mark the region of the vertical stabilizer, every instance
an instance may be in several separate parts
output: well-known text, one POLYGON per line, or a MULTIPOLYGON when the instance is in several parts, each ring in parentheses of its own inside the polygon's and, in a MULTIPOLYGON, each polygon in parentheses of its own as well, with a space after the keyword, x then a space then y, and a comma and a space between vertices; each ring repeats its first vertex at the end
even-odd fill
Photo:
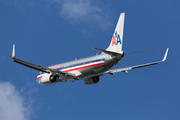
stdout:
POLYGON ((114 52, 121 52, 122 50, 123 37, 124 23, 125 13, 121 13, 117 24, 112 38, 111 42, 109 46, 106 50, 114 52))

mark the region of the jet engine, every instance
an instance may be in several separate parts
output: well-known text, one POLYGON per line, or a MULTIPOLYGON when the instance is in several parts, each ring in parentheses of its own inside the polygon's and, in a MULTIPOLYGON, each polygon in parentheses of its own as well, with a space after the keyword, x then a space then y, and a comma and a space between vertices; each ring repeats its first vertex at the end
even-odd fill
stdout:
POLYGON ((44 74, 43 77, 42 77, 40 82, 42 83, 40 84, 45 84, 57 82, 55 81, 57 80, 59 76, 58 75, 56 76, 49 74, 44 74))
POLYGON ((94 84, 99 82, 99 76, 94 76, 96 77, 85 78, 84 81, 85 84, 94 84))

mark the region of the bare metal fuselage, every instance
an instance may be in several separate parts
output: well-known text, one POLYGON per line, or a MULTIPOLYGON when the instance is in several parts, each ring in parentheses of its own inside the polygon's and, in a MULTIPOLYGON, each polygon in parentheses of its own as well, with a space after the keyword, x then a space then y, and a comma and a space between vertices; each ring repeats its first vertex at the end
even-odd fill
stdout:
MULTIPOLYGON (((78 77, 78 79, 82 79, 87 77, 98 76, 103 75, 104 72, 108 70, 114 66, 122 59, 123 55, 117 56, 111 56, 107 54, 102 53, 102 54, 85 58, 72 61, 55 65, 53 66, 48 67, 54 69, 55 69, 71 73, 76 74, 76 73, 79 74, 78 77)), ((70 78, 69 80, 68 77, 61 76, 56 79, 56 82, 53 82, 53 83, 49 81, 45 82, 39 81, 37 78, 37 82, 42 85, 47 85, 56 84, 62 82, 70 81, 74 81, 74 79, 70 78)), ((49 74, 45 73, 39 73, 41 74, 36 77, 38 78, 42 77, 41 76, 49 78, 49 74)))

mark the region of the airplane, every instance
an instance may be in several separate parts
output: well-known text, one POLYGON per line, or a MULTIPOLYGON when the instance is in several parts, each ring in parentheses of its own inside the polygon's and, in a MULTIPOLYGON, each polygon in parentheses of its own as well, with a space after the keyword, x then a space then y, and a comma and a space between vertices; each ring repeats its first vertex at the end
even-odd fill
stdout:
POLYGON ((27 62, 19 59, 15 57, 15 44, 13 45, 12 56, 13 61, 20 64, 33 69, 40 71, 40 73, 37 77, 36 80, 39 84, 44 86, 51 85, 68 81, 73 81, 73 82, 78 80, 83 79, 85 84, 95 84, 99 82, 100 76, 104 76, 106 74, 114 75, 114 73, 119 72, 123 72, 127 73, 129 69, 130 70, 157 64, 165 61, 166 60, 169 48, 168 47, 163 58, 163 60, 144 64, 133 66, 123 68, 115 69, 110 70, 113 67, 126 55, 144 52, 148 52, 147 51, 143 51, 130 53, 125 53, 122 50, 123 37, 124 23, 125 13, 121 13, 118 20, 116 27, 114 32, 109 46, 106 50, 96 48, 92 48, 98 51, 102 52, 102 53, 98 55, 85 58, 68 62, 54 65, 49 67, 45 67, 27 62))

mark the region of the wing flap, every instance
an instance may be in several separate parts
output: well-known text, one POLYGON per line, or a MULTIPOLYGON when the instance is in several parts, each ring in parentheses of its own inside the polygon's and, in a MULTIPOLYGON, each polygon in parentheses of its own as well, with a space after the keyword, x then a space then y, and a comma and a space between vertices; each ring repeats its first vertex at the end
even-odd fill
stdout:
MULTIPOLYGON (((112 74, 112 73, 116 73, 116 72, 126 72, 127 70, 136 69, 136 68, 146 67, 147 66, 155 65, 158 64, 159 62, 153 62, 154 63, 142 64, 143 65, 131 66, 132 67, 120 68, 120 69, 113 69, 113 70, 106 71, 105 73, 111 73, 112 74)), ((161 62, 161 61, 160 61, 161 62)))

